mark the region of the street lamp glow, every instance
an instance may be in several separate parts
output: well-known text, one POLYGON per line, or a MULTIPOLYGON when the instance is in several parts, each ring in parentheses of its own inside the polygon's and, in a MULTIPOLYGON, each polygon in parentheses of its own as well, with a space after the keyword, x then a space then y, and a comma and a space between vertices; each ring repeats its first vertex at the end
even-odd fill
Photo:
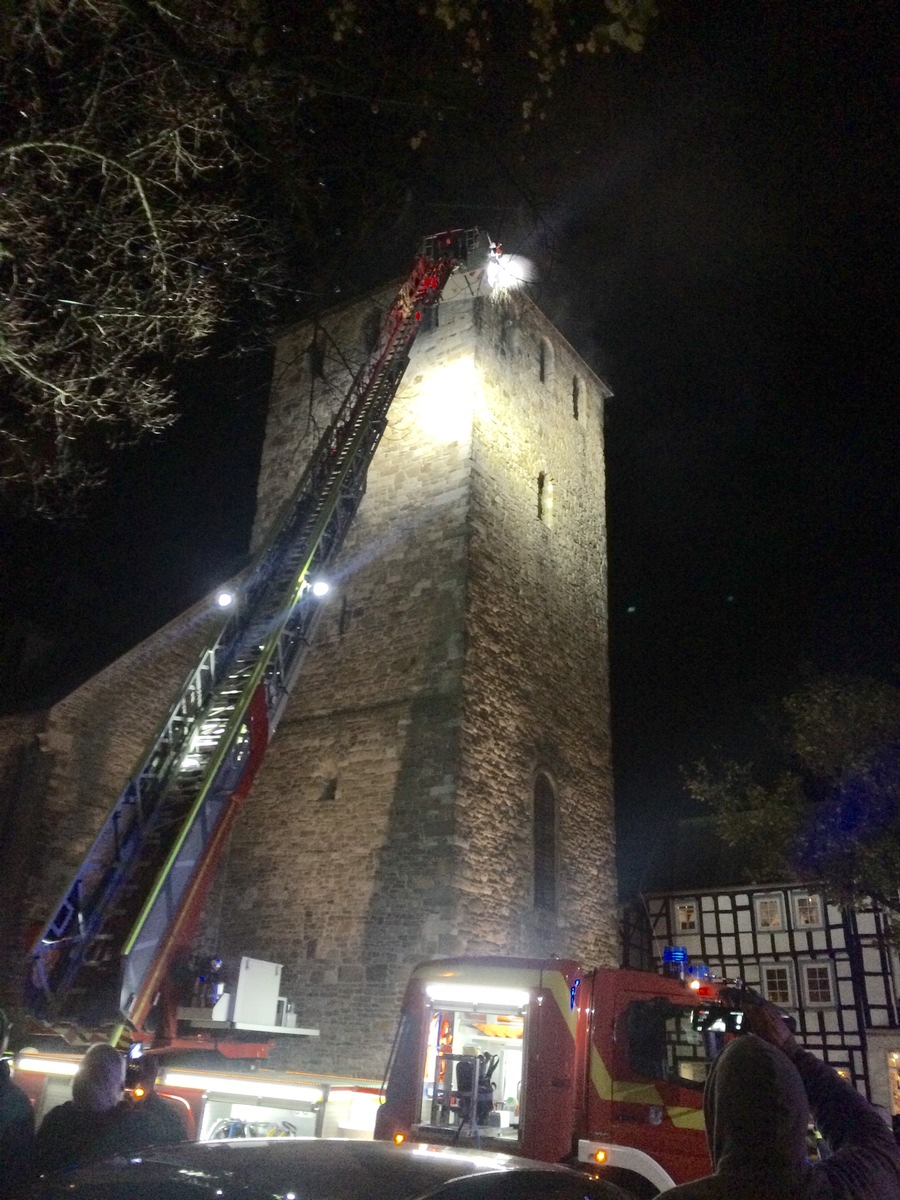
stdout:
POLYGON ((317 580, 312 585, 312 594, 317 597, 322 597, 328 593, 330 589, 330 585, 325 580, 317 580))
POLYGON ((227 608, 231 606, 234 601, 234 593, 227 589, 222 589, 217 596, 217 603, 220 608, 227 608))

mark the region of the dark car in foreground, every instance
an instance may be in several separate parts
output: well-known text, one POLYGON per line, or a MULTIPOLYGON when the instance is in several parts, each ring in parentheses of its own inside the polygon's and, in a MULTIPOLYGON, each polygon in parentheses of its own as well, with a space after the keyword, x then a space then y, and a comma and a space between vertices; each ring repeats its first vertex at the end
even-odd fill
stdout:
POLYGON ((43 1185, 41 1200, 258 1200, 543 1200, 620 1200, 626 1195, 611 1185, 569 1169, 489 1152, 465 1151, 446 1146, 404 1145, 356 1140, 290 1139, 261 1138, 184 1144, 146 1152, 139 1157, 113 1159, 71 1172, 43 1185))

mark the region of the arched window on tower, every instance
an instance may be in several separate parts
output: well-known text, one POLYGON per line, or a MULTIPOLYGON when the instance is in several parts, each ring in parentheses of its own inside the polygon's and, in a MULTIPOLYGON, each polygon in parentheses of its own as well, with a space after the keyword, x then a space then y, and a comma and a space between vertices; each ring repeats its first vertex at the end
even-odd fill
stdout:
POLYGON ((552 783, 546 774, 540 772, 535 779, 533 797, 533 900, 535 908, 551 912, 556 910, 556 883, 557 861, 556 836, 556 795, 552 783))

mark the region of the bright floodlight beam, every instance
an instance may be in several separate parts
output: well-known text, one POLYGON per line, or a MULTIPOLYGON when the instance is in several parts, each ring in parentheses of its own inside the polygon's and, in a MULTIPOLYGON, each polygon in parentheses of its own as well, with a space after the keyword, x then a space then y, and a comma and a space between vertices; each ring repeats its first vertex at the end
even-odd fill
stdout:
POLYGON ((495 293, 502 293, 516 289, 536 279, 536 270, 532 261, 520 255, 504 255, 502 245, 498 243, 491 243, 488 258, 486 277, 488 284, 495 293))

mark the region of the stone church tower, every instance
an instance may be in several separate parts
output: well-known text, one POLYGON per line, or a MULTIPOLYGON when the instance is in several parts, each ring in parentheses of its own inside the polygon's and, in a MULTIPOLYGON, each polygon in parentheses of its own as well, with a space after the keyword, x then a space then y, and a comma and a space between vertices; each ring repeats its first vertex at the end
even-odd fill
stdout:
MULTIPOLYGON (((609 391, 521 292, 499 300, 487 293, 481 270, 451 276, 432 326, 420 333, 369 473, 366 494, 346 540, 310 653, 237 825, 208 903, 203 941, 217 951, 284 963, 281 992, 296 1003, 299 1025, 320 1029, 319 1039, 291 1038, 284 1063, 295 1068, 381 1077, 409 970, 420 959, 468 952, 574 956, 590 965, 616 962, 616 902, 608 689, 603 405, 609 391)), ((22 933, 12 925, 45 918, 73 873, 189 666, 214 613, 208 598, 43 714, 0 726, 0 769, 9 781, 28 764, 27 830, 0 888, 17 896, 16 912, 6 905, 6 965, 19 960, 22 933)), ((290 330, 280 339, 260 477, 254 540, 259 544, 358 367, 394 291, 290 330)))
MULTIPOLYGON (((225 950, 284 962, 283 991, 298 1000, 300 1024, 320 1028, 321 1037, 296 1048, 304 1067, 381 1075, 409 968, 422 958, 473 952, 576 956, 591 964, 616 962, 614 856, 608 704, 603 409, 608 391, 537 309, 518 293, 498 303, 486 292, 481 271, 450 278, 433 328, 421 332, 368 476, 367 492, 345 545, 312 651, 238 825, 219 891, 218 943, 225 950)), ((369 301, 291 331, 280 340, 260 478, 255 536, 259 540, 296 479, 323 417, 345 386, 381 310, 369 301)))

